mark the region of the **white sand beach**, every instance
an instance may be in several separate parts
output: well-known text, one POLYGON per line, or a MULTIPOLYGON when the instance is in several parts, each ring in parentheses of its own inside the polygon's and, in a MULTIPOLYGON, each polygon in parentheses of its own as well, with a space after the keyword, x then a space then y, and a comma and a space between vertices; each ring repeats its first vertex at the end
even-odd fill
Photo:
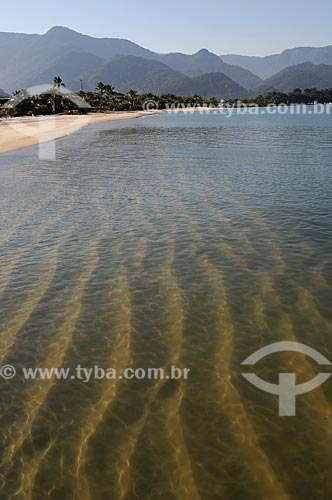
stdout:
POLYGON ((40 143, 44 143, 50 141, 63 137, 72 133, 87 125, 99 122, 114 120, 133 119, 154 114, 157 112, 139 111, 127 112, 122 112, 100 113, 84 115, 62 115, 52 116, 16 118, 0 121, 0 153, 4 153, 40 143))

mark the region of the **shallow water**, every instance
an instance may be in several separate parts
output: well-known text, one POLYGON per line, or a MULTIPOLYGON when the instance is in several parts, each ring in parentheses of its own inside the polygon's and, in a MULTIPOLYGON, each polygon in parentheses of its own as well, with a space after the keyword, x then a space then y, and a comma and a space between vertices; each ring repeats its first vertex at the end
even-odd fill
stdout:
MULTIPOLYGON (((332 360, 332 315, 331 311, 332 243, 332 117, 328 116, 194 116, 165 114, 132 121, 96 125, 57 141, 57 162, 37 160, 37 147, 0 156, 0 365, 12 365, 18 370, 15 379, 0 381, 0 499, 127 499, 324 500, 332 497, 332 380, 296 400, 296 417, 278 417, 278 397, 258 390, 242 377, 241 361, 261 347, 283 340, 303 342, 332 360), (66 380, 24 380, 22 367, 74 367, 79 364, 86 367, 186 367, 191 369, 188 380, 66 380)), ((262 360, 252 371, 263 378, 277 384, 279 372, 296 372, 299 382, 307 381, 320 371, 330 371, 301 354, 280 353, 262 360)))

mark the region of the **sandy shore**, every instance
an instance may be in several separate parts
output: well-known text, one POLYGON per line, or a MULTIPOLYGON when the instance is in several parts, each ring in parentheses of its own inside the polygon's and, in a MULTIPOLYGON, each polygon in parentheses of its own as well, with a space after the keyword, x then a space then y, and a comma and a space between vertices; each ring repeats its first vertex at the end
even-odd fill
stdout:
POLYGON ((138 118, 144 116, 150 116, 157 112, 149 112, 139 111, 137 112, 122 112, 100 113, 75 116, 67 115, 39 117, 40 118, 32 117, 17 118, 0 121, 0 153, 4 153, 40 143, 48 142, 63 137, 72 133, 89 124, 106 121, 138 118))

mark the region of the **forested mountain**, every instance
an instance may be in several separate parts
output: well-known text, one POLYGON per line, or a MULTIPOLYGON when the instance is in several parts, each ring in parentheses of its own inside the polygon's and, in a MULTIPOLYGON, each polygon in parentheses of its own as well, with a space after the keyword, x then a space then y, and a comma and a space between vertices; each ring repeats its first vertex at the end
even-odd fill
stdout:
POLYGON ((60 75, 70 89, 77 91, 83 86, 84 90, 94 90, 97 81, 105 81, 115 86, 116 90, 125 92, 132 88, 140 92, 188 94, 199 93, 206 97, 227 98, 231 97, 240 98, 246 94, 251 96, 273 90, 288 92, 296 88, 302 89, 311 87, 322 88, 332 87, 332 46, 320 48, 299 48, 286 50, 280 54, 263 57, 256 57, 229 55, 220 57, 204 48, 192 55, 180 53, 160 54, 142 47, 128 40, 111 38, 96 38, 78 33, 70 29, 57 26, 42 35, 32 35, 12 33, 0 33, 0 49, 1 83, 6 92, 52 82, 55 75, 60 75))
POLYGON ((222 73, 241 85, 246 88, 251 88, 257 86, 262 83, 261 79, 249 71, 240 67, 229 64, 225 64, 217 55, 210 52, 206 49, 203 49, 192 55, 188 55, 179 53, 172 53, 159 56, 159 60, 174 69, 189 76, 193 77, 209 73, 222 73))
POLYGON ((162 94, 173 93, 179 95, 190 95, 199 94, 205 97, 227 98, 232 97, 236 98, 245 95, 246 91, 245 89, 222 73, 216 73, 203 75, 193 78, 191 78, 176 71, 164 64, 156 61, 140 58, 133 56, 125 56, 109 61, 92 73, 87 81, 88 88, 94 88, 98 81, 112 81, 112 83, 118 91, 125 92, 131 89, 136 89, 139 93, 150 92, 157 94, 162 94))
POLYGON ((332 45, 330 46, 314 48, 316 47, 304 47, 288 49, 279 54, 276 54, 263 57, 235 55, 222 55, 221 58, 226 63, 240 66, 254 73, 264 80, 290 66, 296 65, 307 62, 310 62, 317 65, 320 64, 325 64, 332 65, 332 45))
POLYGON ((332 87, 332 65, 315 65, 311 63, 305 63, 289 67, 283 70, 272 77, 265 81, 265 85, 269 87, 274 88, 283 92, 289 92, 297 88, 303 89, 312 88, 323 89, 332 87))
POLYGON ((60 68, 55 72, 61 75, 65 81, 70 81, 82 74, 85 78, 89 72, 99 71, 100 67, 112 59, 119 56, 135 56, 166 64, 172 69, 188 76, 197 76, 208 73, 223 73, 244 87, 249 88, 260 85, 261 81, 257 76, 242 68, 226 64, 216 55, 204 49, 193 55, 181 54, 158 54, 127 40, 108 38, 94 38, 63 27, 54 27, 43 35, 29 35, 9 33, 0 33, 0 59, 2 83, 5 89, 10 91, 35 85, 39 83, 47 83, 52 76, 53 67, 60 68))

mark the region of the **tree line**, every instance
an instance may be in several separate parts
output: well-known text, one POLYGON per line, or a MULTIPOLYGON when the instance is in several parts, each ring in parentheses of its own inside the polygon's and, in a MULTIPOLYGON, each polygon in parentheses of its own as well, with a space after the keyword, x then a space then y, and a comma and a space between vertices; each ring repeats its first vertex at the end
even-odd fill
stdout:
POLYGON ((0 116, 32 116, 56 114, 80 114, 90 112, 132 111, 144 109, 144 103, 151 100, 158 109, 164 109, 168 106, 176 105, 193 106, 208 106, 215 107, 220 106, 257 105, 262 107, 270 105, 312 104, 316 102, 324 104, 332 102, 332 89, 318 90, 314 88, 302 90, 296 89, 289 93, 274 91, 269 92, 265 95, 260 95, 254 98, 219 100, 214 97, 206 99, 198 95, 190 96, 179 96, 171 94, 156 95, 150 92, 141 94, 132 89, 125 93, 117 92, 112 85, 101 81, 96 84, 95 92, 64 93, 62 89, 66 85, 60 76, 55 76, 53 83, 53 88, 37 95, 32 95, 25 88, 14 92, 12 98, 0 108, 0 116), (77 104, 77 94, 82 99, 80 105, 77 104), (87 102, 87 106, 81 105, 87 102))
MULTIPOLYGON (((300 88, 295 88, 292 92, 286 93, 275 91, 268 92, 264 95, 259 95, 255 97, 245 99, 241 99, 241 102, 246 105, 253 105, 255 104, 259 106, 264 107, 271 105, 284 105, 303 104, 308 105, 316 103, 325 104, 332 103, 332 88, 320 90, 313 88, 308 88, 302 91, 300 88)), ((235 104, 236 100, 228 100, 228 104, 235 104)))

